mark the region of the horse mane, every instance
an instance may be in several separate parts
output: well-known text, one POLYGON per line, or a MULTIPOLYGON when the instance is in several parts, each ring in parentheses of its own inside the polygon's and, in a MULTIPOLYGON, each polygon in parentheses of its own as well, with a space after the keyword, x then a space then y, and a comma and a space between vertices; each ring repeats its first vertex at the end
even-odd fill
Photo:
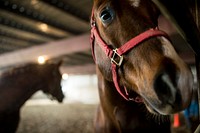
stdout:
POLYGON ((17 65, 13 66, 10 66, 2 70, 1 75, 0 73, 0 77, 7 77, 13 75, 11 76, 16 75, 23 73, 28 72, 35 70, 36 66, 37 68, 39 64, 37 63, 27 63, 25 64, 20 64, 16 66, 17 65))

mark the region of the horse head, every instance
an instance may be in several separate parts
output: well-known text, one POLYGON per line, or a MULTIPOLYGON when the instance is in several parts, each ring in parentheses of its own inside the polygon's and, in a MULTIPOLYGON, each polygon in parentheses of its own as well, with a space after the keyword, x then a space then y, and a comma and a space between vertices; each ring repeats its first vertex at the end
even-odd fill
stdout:
POLYGON ((59 68, 62 62, 54 63, 49 63, 51 62, 43 64, 42 65, 43 69, 42 74, 46 84, 46 87, 43 88, 43 92, 48 93, 46 94, 51 94, 52 98, 56 98, 59 102, 62 102, 64 97, 63 90, 62 92, 61 82, 62 76, 59 70, 59 68))
POLYGON ((158 23, 159 11, 151 1, 143 0, 94 0, 94 5, 91 20, 92 29, 91 32, 91 40, 94 58, 97 65, 97 68, 102 74, 107 81, 114 82, 118 92, 127 100, 133 99, 136 97, 143 101, 150 112, 166 115, 178 112, 186 108, 189 104, 191 99, 193 84, 193 79, 192 74, 189 68, 179 56, 174 49, 168 36, 158 29, 158 23), (138 96, 132 96, 133 91, 138 96))

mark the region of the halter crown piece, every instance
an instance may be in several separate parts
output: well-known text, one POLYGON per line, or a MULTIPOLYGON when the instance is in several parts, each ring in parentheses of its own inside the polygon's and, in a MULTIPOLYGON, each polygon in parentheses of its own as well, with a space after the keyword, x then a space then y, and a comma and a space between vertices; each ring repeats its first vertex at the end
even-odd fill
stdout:
POLYGON ((168 35, 164 32, 158 29, 159 28, 151 29, 150 29, 144 32, 133 38, 120 47, 115 49, 111 49, 104 41, 100 36, 97 28, 94 16, 94 11, 92 11, 91 20, 91 33, 90 40, 92 52, 93 58, 95 62, 94 46, 95 42, 94 44, 95 40, 99 46, 100 46, 107 56, 111 59, 112 67, 112 74, 113 80, 115 87, 118 92, 125 100, 129 101, 133 101, 140 102, 140 100, 136 97, 135 99, 130 97, 126 89, 126 87, 122 88, 120 88, 118 81, 117 68, 120 67, 123 61, 123 54, 127 52, 133 48, 137 45, 141 43, 150 38, 158 36, 163 36, 169 39, 168 35))

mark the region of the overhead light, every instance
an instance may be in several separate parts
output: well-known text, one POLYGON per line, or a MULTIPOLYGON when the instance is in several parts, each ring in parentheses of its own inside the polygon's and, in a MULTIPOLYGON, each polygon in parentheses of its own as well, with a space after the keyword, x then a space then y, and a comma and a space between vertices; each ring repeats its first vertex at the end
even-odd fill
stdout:
POLYGON ((44 56, 39 56, 38 59, 38 63, 40 64, 44 64, 46 62, 47 58, 44 56))
POLYGON ((62 75, 62 79, 67 80, 69 76, 69 75, 65 73, 63 74, 62 75))
POLYGON ((31 4, 34 5, 36 5, 38 2, 38 0, 31 0, 31 4))
POLYGON ((46 32, 48 29, 48 25, 44 23, 40 23, 42 24, 39 24, 40 29, 44 32, 46 32))

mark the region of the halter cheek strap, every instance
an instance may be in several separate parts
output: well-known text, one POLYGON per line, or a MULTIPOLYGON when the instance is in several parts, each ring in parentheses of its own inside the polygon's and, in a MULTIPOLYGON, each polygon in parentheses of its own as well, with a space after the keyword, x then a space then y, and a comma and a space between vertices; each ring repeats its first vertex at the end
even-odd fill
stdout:
POLYGON ((154 29, 150 29, 144 32, 133 38, 120 47, 116 49, 111 49, 104 41, 100 36, 97 30, 94 19, 92 16, 92 22, 91 27, 92 27, 91 31, 91 35, 90 39, 92 52, 93 58, 95 61, 94 48, 94 41, 96 41, 99 46, 100 46, 107 56, 111 59, 112 67, 112 75, 114 84, 118 92, 124 99, 128 101, 132 101, 141 102, 137 97, 136 98, 131 98, 128 93, 125 87, 124 88, 120 88, 118 81, 117 68, 120 67, 123 61, 123 54, 128 52, 129 51, 137 45, 153 37, 162 36, 163 36, 169 39, 168 35, 164 32, 156 28, 154 29))

